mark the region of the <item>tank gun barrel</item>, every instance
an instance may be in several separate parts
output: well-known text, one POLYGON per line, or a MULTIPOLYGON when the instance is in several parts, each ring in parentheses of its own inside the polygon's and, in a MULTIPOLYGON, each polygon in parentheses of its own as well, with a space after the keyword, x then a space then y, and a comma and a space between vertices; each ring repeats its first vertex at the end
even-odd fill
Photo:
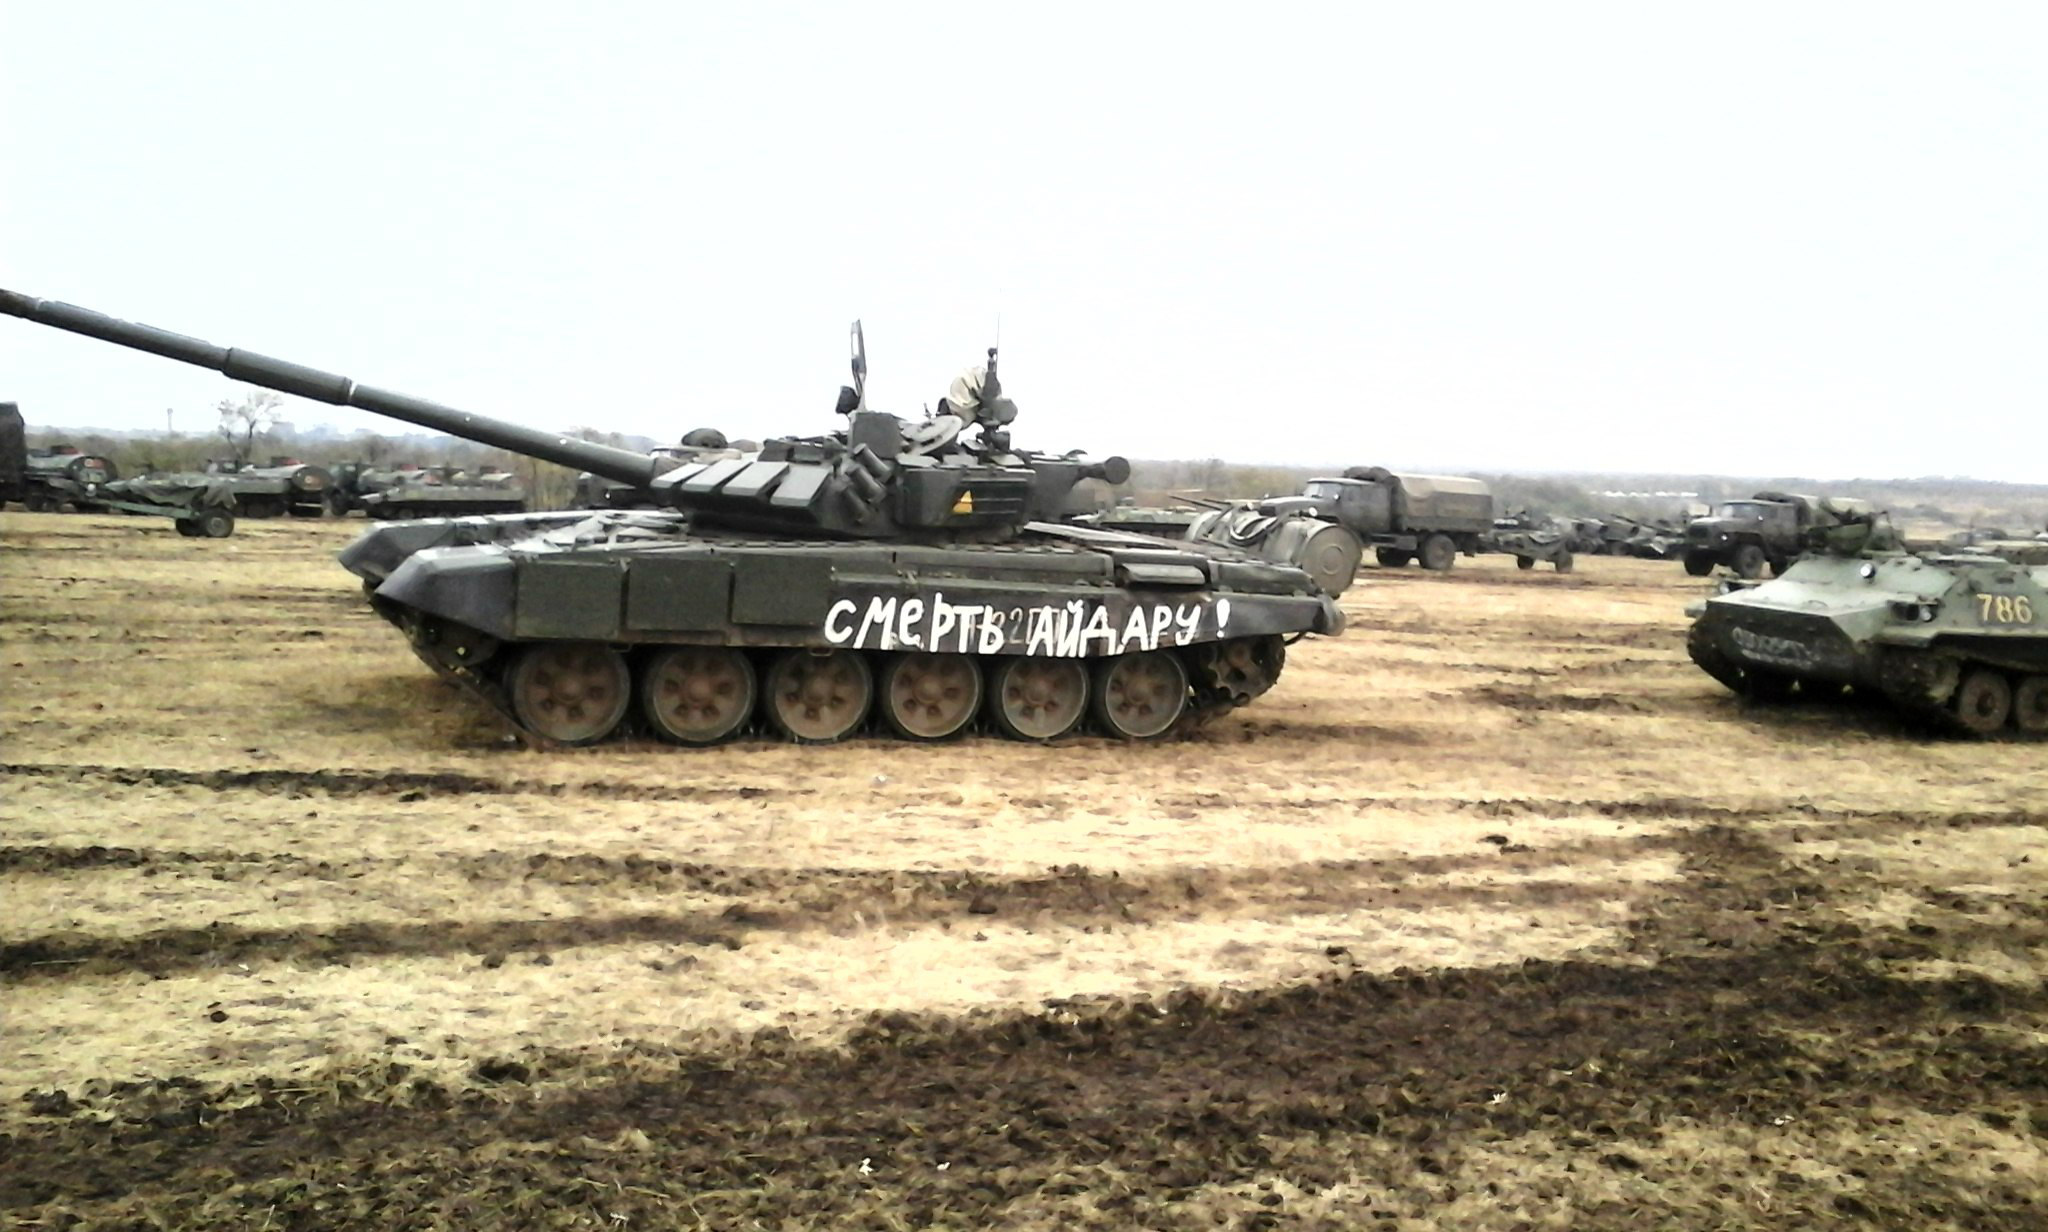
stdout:
POLYGON ((355 407, 493 447, 583 470, 626 484, 645 487, 661 469, 656 459, 642 453, 523 427, 401 393, 359 383, 339 375, 254 352, 217 346, 191 337, 113 317, 84 308, 0 289, 0 312, 48 326, 223 373, 231 379, 335 405, 355 407))

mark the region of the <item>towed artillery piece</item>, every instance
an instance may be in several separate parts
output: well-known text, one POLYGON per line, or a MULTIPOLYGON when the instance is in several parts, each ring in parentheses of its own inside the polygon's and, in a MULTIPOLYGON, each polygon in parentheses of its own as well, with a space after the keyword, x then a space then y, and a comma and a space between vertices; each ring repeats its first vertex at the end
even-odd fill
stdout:
POLYGON ((1187 539, 1250 551, 1269 561, 1300 567, 1333 596, 1349 588, 1368 545, 1381 566, 1402 567, 1415 560, 1431 571, 1450 570, 1458 554, 1478 555, 1483 537, 1493 529, 1494 501, 1490 490, 1480 479, 1395 473, 1379 467, 1353 467, 1338 478, 1311 478, 1300 496, 1232 503, 1203 515, 1186 531, 1187 539))
POLYGON ((1895 549, 1874 515, 1859 515, 1815 534, 1809 550, 1770 582, 1728 582, 1723 592, 1692 607, 1688 649, 1695 663, 1729 689, 1761 702, 1832 697, 1851 687, 1929 725, 1985 737, 2007 731, 2034 737, 2048 736, 2048 569, 1974 551, 1920 555, 1895 549))
POLYGON ((1002 394, 994 356, 956 380, 934 416, 913 422, 866 407, 864 345, 854 327, 853 385, 839 391, 840 432, 769 440, 755 454, 698 462, 653 456, 524 428, 262 355, 222 347, 72 306, 0 291, 0 312, 220 371, 235 379, 333 404, 354 406, 649 490, 666 508, 397 522, 371 530, 341 556, 371 591, 371 601, 429 666, 478 693, 536 743, 583 745, 614 735, 634 712, 653 734, 687 745, 713 744, 760 724, 800 743, 839 740, 877 721, 907 739, 939 740, 984 723, 1010 738, 1045 741, 1072 732, 1089 715, 1104 733, 1133 740, 1164 735, 1186 714, 1246 704, 1277 683, 1290 639, 1342 630, 1336 603, 1300 569, 1213 545, 1180 543, 1045 522, 1084 478, 1124 479, 1127 462, 1031 452, 1010 444, 1016 405, 1002 394))

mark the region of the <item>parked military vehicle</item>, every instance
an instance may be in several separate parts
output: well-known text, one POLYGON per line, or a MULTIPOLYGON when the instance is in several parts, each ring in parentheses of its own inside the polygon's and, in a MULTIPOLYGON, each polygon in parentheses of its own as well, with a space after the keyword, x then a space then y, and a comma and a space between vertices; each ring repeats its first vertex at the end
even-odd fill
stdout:
POLYGON ((1539 563, 1550 563, 1557 573, 1571 573, 1575 566, 1575 529, 1569 521, 1550 518, 1524 509, 1494 520, 1493 529, 1480 538, 1482 551, 1515 555, 1518 569, 1532 570, 1539 563))
POLYGON ((119 478, 118 467, 105 456, 85 453, 70 444, 59 444, 46 449, 28 449, 23 465, 23 504, 29 511, 44 512, 78 507, 92 501, 103 486, 119 478))
POLYGON ((1968 552, 1998 556, 2016 563, 2032 565, 2048 564, 2048 529, 2031 536, 2021 533, 2013 533, 2000 528, 1975 527, 1947 536, 1939 546, 1940 550, 1950 552, 1968 552))
POLYGON ((1398 568, 1418 559, 1425 569, 1450 570, 1458 554, 1477 555, 1482 549, 1482 537, 1492 530, 1495 501, 1484 482, 1468 478, 1396 473, 1377 467, 1347 469, 1342 477, 1311 479, 1300 496, 1235 503, 1207 512, 1188 529, 1187 538, 1253 552, 1265 559, 1302 568, 1333 596, 1350 586, 1366 547, 1373 547, 1378 564, 1398 568))
POLYGON ((1687 548, 1687 527, 1685 523, 1661 520, 1644 520, 1621 514, 1611 514, 1594 521, 1593 533, 1596 541, 1590 550, 1599 554, 1665 560, 1683 558, 1687 548))
POLYGON ((16 402, 0 402, 0 506, 13 502, 22 502, 26 496, 26 462, 27 452, 25 423, 16 402))
POLYGON ((1204 510, 1193 505, 1176 508, 1118 504, 1098 511, 1075 515, 1069 519, 1075 524, 1175 540, 1184 539, 1204 510))
POLYGON ((65 446, 33 452, 27 448, 24 422, 16 403, 0 403, 0 504, 18 500, 31 512, 47 512, 70 508, 83 512, 116 512, 173 518, 179 533, 189 536, 219 538, 231 534, 234 526, 231 508, 217 484, 178 489, 150 487, 148 480, 121 480, 112 461, 65 446))
POLYGON ((528 505, 525 487, 509 472, 487 471, 473 475, 451 468, 439 467, 413 471, 401 479, 362 496, 359 504, 371 518, 385 519, 500 514, 525 512, 528 505))
POLYGON ((1774 581, 1737 584, 1696 606, 1687 646, 1695 663, 1731 690, 1761 701, 1834 696, 1851 686, 1923 721, 1979 736, 2011 731, 2036 737, 2048 734, 2048 569, 1976 552, 1920 555, 1882 546, 1875 519, 1863 514, 1816 533, 1819 547, 1802 556, 1774 581))
POLYGON ((239 514, 254 517, 321 517, 327 512, 327 494, 334 484, 326 468, 287 457, 273 457, 267 465, 236 465, 231 462, 214 463, 208 470, 227 478, 239 514))
POLYGON ((477 692, 537 741, 581 745, 613 735, 635 707, 651 732, 683 744, 714 744, 759 722, 799 742, 835 741, 861 730, 873 716, 907 739, 944 739, 986 719, 997 732, 1027 741, 1061 737, 1090 715, 1102 732, 1134 740, 1164 735, 1188 712, 1243 705, 1275 685, 1291 638, 1342 629, 1339 608, 1302 570, 1212 545, 1183 544, 1044 521, 1085 478, 1123 481, 1128 463, 1013 448, 1014 403, 1002 394, 994 356, 956 380, 934 415, 916 422, 867 408, 865 351, 855 327, 854 384, 839 393, 846 428, 826 435, 769 440, 756 454, 701 463, 656 457, 523 428, 273 358, 211 344, 60 303, 0 291, 0 312, 220 371, 235 379, 336 405, 351 405, 656 492, 668 509, 396 523, 370 530, 342 559, 375 586, 372 601, 430 666, 477 692))
POLYGON ((1689 576, 1708 576, 1717 565, 1730 568, 1742 579, 1760 578, 1767 566, 1774 575, 1781 574, 1802 551, 1810 533, 1849 523, 1870 510, 1864 502, 1776 492, 1759 492, 1752 499, 1723 502, 1707 517, 1695 519, 1687 525, 1683 562, 1689 576))

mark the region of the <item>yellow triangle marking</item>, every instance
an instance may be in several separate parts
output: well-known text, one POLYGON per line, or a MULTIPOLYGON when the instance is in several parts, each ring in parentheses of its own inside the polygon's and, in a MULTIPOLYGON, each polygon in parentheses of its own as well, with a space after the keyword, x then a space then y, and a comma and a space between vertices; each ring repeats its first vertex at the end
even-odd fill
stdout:
POLYGON ((951 508, 953 514, 971 514, 974 510, 972 490, 964 490, 951 508))

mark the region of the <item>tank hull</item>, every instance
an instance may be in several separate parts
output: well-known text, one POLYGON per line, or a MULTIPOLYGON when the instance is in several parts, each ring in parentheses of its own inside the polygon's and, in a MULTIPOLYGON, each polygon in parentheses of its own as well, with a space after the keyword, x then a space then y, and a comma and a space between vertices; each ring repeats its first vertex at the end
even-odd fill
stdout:
MULTIPOLYGON (((1185 677, 1185 711, 1194 713, 1248 703, 1276 683, 1287 639, 1342 630, 1341 611, 1298 571, 1234 553, 1169 544, 1149 537, 1034 523, 1014 542, 998 545, 917 545, 788 540, 695 532, 681 515, 640 511, 404 522, 372 530, 342 555, 343 563, 363 578, 377 610, 403 631, 427 664, 469 687, 536 742, 584 743, 638 727, 630 710, 602 732, 566 742, 520 703, 521 661, 538 647, 600 647, 624 664, 636 702, 652 687, 644 673, 655 657, 679 647, 711 647, 748 657, 750 672, 765 679, 783 654, 858 656, 869 676, 880 680, 903 655, 944 658, 988 680, 1013 660, 1059 660, 1094 672, 1117 661, 1165 655, 1185 677)), ((888 699, 878 697, 860 730, 880 730, 888 699)), ((757 714, 731 733, 774 726, 757 714)))

